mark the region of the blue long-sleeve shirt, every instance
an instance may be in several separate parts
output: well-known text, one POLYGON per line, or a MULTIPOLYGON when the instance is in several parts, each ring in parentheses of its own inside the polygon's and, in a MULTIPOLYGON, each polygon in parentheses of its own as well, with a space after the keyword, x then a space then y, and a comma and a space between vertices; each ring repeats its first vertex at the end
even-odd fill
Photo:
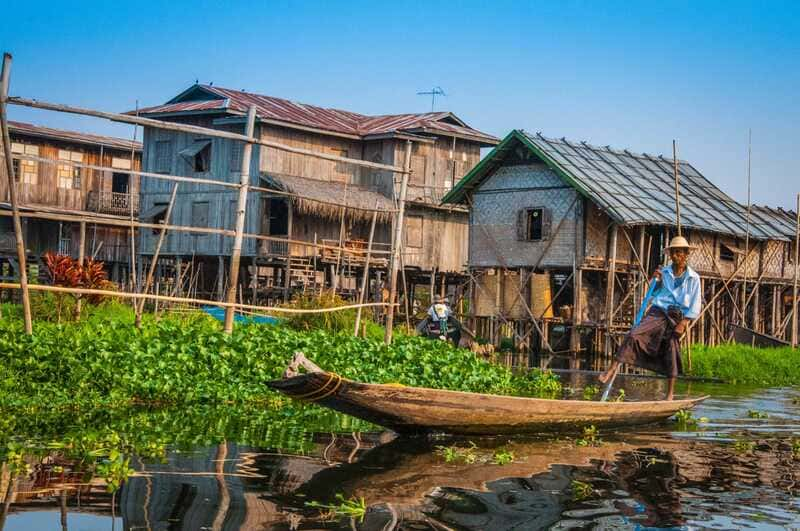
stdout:
POLYGON ((661 269, 662 277, 652 299, 652 304, 666 311, 671 304, 680 307, 685 318, 694 319, 699 316, 702 304, 702 295, 700 287, 700 277, 694 270, 687 266, 683 274, 678 277, 674 276, 672 264, 661 269))

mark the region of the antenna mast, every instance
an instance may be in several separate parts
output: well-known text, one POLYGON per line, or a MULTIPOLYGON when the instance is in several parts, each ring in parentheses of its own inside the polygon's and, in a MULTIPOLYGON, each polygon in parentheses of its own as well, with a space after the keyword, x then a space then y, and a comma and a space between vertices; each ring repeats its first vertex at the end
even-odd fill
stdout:
POLYGON ((428 91, 421 91, 417 92, 417 95, 427 95, 431 96, 431 112, 435 111, 434 110, 436 96, 445 96, 447 95, 444 91, 440 86, 437 86, 428 91))

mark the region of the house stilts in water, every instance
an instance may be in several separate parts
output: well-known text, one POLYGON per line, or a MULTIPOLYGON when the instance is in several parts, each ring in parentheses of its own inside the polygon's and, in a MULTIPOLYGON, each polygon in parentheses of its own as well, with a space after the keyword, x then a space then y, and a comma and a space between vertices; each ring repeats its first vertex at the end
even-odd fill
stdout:
MULTIPOLYGON (((194 85, 163 105, 138 110, 140 116, 243 133, 248 107, 256 106, 256 136, 262 141, 275 142, 308 152, 404 167, 407 143, 411 143, 410 166, 412 171, 408 187, 402 260, 409 294, 416 283, 452 286, 463 280, 467 257, 467 209, 462 206, 441 206, 440 199, 479 161, 481 147, 497 145, 498 139, 472 128, 450 112, 370 116, 208 85, 194 85)), ((274 240, 245 238, 242 256, 244 297, 268 303, 288 298, 294 293, 334 286, 345 296, 357 293, 359 272, 363 270, 373 214, 377 210, 371 265, 373 293, 377 293, 386 274, 400 187, 398 176, 383 170, 255 145, 250 169, 251 187, 246 212, 245 233, 269 236, 274 240)), ((239 183, 242 153, 241 142, 145 127, 144 136, 144 170, 239 183)), ((165 278, 188 279, 181 269, 194 265, 197 292, 223 294, 233 239, 227 235, 170 234, 161 250, 159 262, 165 278)), ((180 185, 172 216, 171 224, 232 229, 235 217, 238 190, 197 184, 180 185)), ((162 220, 170 198, 171 183, 143 176, 141 193, 142 221, 162 220)), ((140 250, 144 263, 153 256, 158 231, 143 231, 140 250)), ((178 292, 191 288, 179 281, 178 292)))
MULTIPOLYGON (((612 353, 630 327, 646 292, 648 277, 665 260, 663 250, 676 231, 674 164, 672 159, 565 140, 514 130, 443 198, 443 202, 470 208, 469 271, 471 279, 470 325, 477 334, 499 345, 504 340, 528 351, 612 353)), ((788 341, 794 266, 795 213, 757 206, 750 211, 720 190, 687 161, 678 160, 682 232, 696 248, 689 263, 701 276, 706 310, 690 329, 688 341, 714 345, 730 340, 730 325, 741 325, 788 341)))
MULTIPOLYGON (((105 262, 111 279, 123 284, 130 279, 131 238, 126 221, 138 218, 139 178, 127 172, 140 170, 142 144, 123 139, 43 127, 9 120, 9 132, 14 173, 18 184, 18 199, 22 205, 23 236, 30 266, 42 265, 42 256, 48 251, 78 258, 82 241, 84 256, 105 262), (113 170, 101 171, 87 166, 103 166, 113 170)), ((3 278, 10 281, 17 276, 16 241, 12 224, 7 181, 3 178, 0 182, 0 264, 3 278)), ((0 148, 0 162, 4 154, 0 148)))

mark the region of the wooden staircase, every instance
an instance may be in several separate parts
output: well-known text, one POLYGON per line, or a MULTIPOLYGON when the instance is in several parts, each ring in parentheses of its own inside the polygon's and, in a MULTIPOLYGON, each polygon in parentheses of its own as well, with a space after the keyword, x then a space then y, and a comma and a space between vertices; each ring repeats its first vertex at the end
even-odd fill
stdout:
POLYGON ((311 258, 301 257, 289 257, 290 279, 290 286, 293 288, 301 288, 304 290, 308 289, 315 284, 316 274, 311 258))

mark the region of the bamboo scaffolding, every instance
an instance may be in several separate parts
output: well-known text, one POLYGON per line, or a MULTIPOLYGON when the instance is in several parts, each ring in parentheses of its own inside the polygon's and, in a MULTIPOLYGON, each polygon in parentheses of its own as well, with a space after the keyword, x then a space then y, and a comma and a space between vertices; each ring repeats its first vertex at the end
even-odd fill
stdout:
MULTIPOLYGON (((191 232, 203 234, 214 234, 226 236, 235 236, 235 230, 177 225, 169 225, 141 222, 134 222, 133 227, 138 228, 160 229, 164 227, 171 231, 182 232, 191 232)), ((89 216, 87 212, 77 212, 73 214, 66 214, 54 212, 40 212, 20 211, 20 217, 25 218, 44 219, 58 221, 69 221, 78 223, 88 217, 94 219, 93 215, 89 216)), ((340 247, 319 243, 314 243, 275 236, 248 233, 244 233, 243 237, 257 240, 283 242, 321 249, 336 251, 340 247)), ((111 226, 130 227, 130 222, 116 218, 100 218, 99 224, 111 226)), ((388 255, 392 251, 384 250, 373 250, 373 254, 388 255)), ((341 250, 346 253, 360 253, 360 251, 351 248, 345 247, 341 250)), ((0 210, 0 216, 14 216, 11 212, 0 210)))
POLYGON ((6 108, 9 87, 12 58, 11 54, 5 53, 3 58, 2 69, 0 73, 0 129, 2 129, 2 139, 5 162, 5 170, 9 191, 9 198, 11 203, 17 255, 21 290, 25 331, 27 335, 32 335, 32 321, 27 273, 27 263, 17 193, 15 178, 14 174, 6 108))
MULTIPOLYGON (((142 291, 144 293, 148 292, 152 283, 158 260, 161 248, 165 239, 167 231, 166 228, 162 228, 159 233, 159 237, 152 257, 148 272, 142 291)), ((165 215, 163 223, 168 224, 173 210, 179 184, 176 183, 173 188, 165 215)), ((136 328, 140 328, 142 316, 145 301, 143 298, 136 307, 135 324, 136 328)))
MULTIPOLYGON (((223 301, 183 297, 176 297, 163 295, 92 289, 55 286, 36 284, 30 284, 29 290, 71 294, 91 295, 129 299, 142 299, 191 305, 206 306, 251 310, 251 311, 294 314, 325 313, 367 307, 387 307, 393 305, 387 302, 368 303, 344 305, 332 308, 302 309, 267 306, 262 306, 223 301)), ((21 285, 17 283, 8 283, 0 283, 0 289, 21 289, 21 285)))
MULTIPOLYGON (((237 205, 237 213, 233 246, 229 272, 229 286, 227 294, 227 303, 234 303, 236 299, 244 230, 249 182, 250 178, 250 168, 252 152, 252 142, 244 143, 240 175, 240 184, 237 205)), ((255 138, 256 107, 252 105, 248 108, 245 136, 251 138, 255 138)), ((224 330, 226 334, 231 334, 233 329, 234 315, 233 308, 227 307, 225 314, 224 330)))
POLYGON ((402 168, 396 166, 357 159, 347 158, 286 145, 276 142, 253 138, 239 134, 216 129, 172 122, 165 122, 160 120, 104 111, 100 111, 61 104, 50 103, 38 100, 19 97, 8 97, 8 103, 10 104, 52 111, 89 116, 106 119, 115 122, 176 131, 204 136, 211 136, 255 144, 284 151, 353 165, 405 174, 410 173, 410 169, 402 168))

